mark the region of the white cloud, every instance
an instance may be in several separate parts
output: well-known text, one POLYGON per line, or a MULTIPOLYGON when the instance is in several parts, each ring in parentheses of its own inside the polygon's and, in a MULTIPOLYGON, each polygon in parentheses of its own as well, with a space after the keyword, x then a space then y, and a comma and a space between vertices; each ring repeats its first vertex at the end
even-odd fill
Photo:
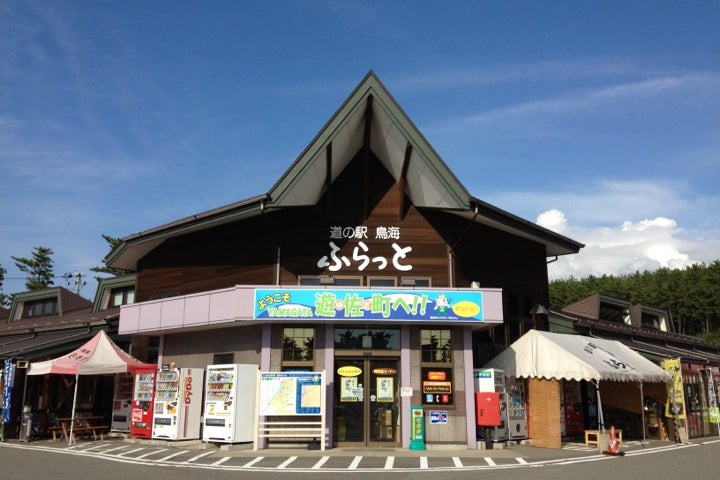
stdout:
POLYGON ((556 208, 539 214, 537 222, 540 225, 584 243, 585 247, 578 254, 560 257, 557 262, 549 263, 548 270, 550 280, 573 277, 584 278, 590 275, 623 275, 646 270, 653 271, 659 268, 685 268, 700 262, 709 262, 715 259, 720 252, 720 241, 716 238, 711 242, 686 239, 684 230, 679 227, 674 219, 662 217, 637 221, 625 221, 613 227, 603 226, 587 228, 568 223, 564 213, 556 208))

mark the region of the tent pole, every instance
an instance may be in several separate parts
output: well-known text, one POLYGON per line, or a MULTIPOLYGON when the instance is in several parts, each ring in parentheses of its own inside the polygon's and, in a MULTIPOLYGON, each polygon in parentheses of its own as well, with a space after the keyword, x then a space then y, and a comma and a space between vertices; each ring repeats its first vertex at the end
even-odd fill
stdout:
POLYGON ((598 426, 601 433, 605 433, 605 429, 603 413, 602 407, 600 387, 599 380, 595 380, 594 383, 596 387, 596 391, 598 408, 598 426))
POLYGON ((641 410, 643 437, 642 446, 645 447, 646 445, 646 435, 645 412, 645 403, 644 396, 643 383, 644 382, 640 381, 639 388, 640 388, 641 410))
POLYGON ((71 420, 69 436, 68 441, 68 446, 72 445, 73 437, 73 429, 75 421, 76 400, 77 396, 78 384, 79 375, 77 372, 75 378, 75 383, 73 401, 71 416, 71 420))

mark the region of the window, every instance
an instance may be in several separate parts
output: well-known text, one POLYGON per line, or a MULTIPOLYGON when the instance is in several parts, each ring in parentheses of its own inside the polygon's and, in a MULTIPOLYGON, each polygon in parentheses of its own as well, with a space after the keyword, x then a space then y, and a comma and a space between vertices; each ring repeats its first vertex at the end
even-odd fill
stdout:
POLYGON ((387 327, 380 329, 373 329, 368 326, 352 326, 344 327, 336 326, 334 334, 334 345, 336 349, 352 350, 356 349, 393 350, 400 350, 400 328, 387 327))
POLYGON ((234 364, 234 353, 219 353, 213 355, 213 364, 215 365, 234 364))
POLYGON ((315 332, 314 328, 306 327, 287 327, 283 329, 282 346, 282 361, 284 365, 295 365, 312 364, 314 361, 314 354, 315 332))
POLYGON ((431 282, 429 277, 402 277, 400 285, 404 287, 427 288, 431 287, 431 282))
POLYGON ((373 287, 396 287, 396 277, 368 277, 368 286, 373 287))
POLYGON ((128 286, 112 289, 111 292, 110 307, 125 305, 134 303, 135 290, 134 286, 128 286))
POLYGON ((421 330, 421 362, 426 363, 452 363, 452 354, 451 329, 434 329, 432 330, 421 330))
POLYGON ((322 275, 318 276, 299 276, 298 281, 299 285, 308 286, 362 286, 363 281, 362 277, 347 277, 345 276, 341 277, 330 275, 322 275))
POLYGON ((23 309, 22 318, 34 317, 48 315, 53 315, 58 313, 57 298, 49 298, 46 299, 24 302, 23 309))

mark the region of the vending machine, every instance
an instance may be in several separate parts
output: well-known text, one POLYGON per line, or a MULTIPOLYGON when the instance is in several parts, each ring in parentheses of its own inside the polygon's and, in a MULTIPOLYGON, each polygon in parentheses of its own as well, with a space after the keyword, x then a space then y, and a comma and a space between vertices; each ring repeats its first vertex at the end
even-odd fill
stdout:
POLYGON ((134 437, 151 438, 152 434, 153 405, 156 370, 145 369, 147 370, 139 370, 135 373, 130 431, 130 436, 134 437))
MULTIPOLYGON (((498 394, 498 398, 500 411, 499 425, 489 428, 490 439, 494 442, 504 441, 508 440, 507 415, 507 395, 504 371, 499 369, 474 369, 473 373, 475 393, 494 392, 498 394)), ((476 394, 476 403, 479 397, 476 394)))
POLYGON ((561 400, 563 408, 562 407, 561 417, 564 428, 561 433, 567 436, 578 436, 584 434, 584 422, 583 405, 581 393, 581 387, 580 382, 573 380, 562 380, 562 396, 561 400))
POLYGON ((115 375, 115 379, 113 399, 113 407, 111 421, 111 431, 126 433, 130 432, 132 406, 133 400, 133 389, 134 375, 131 373, 120 373, 115 375))
POLYGON ((525 387, 525 383, 523 379, 509 378, 507 382, 508 387, 507 396, 508 403, 507 407, 508 415, 508 436, 510 440, 524 439, 528 437, 528 429, 525 387))
POLYGON ((173 440, 196 439, 200 438, 201 413, 202 401, 202 390, 204 378, 204 369, 194 368, 176 368, 169 370, 158 370, 155 384, 155 397, 154 404, 152 438, 173 440))
POLYGON ((252 442, 254 438, 254 419, 257 414, 255 405, 258 365, 248 364, 226 364, 222 365, 211 365, 207 367, 205 391, 205 403, 203 437, 203 441, 221 442, 228 443, 252 442))

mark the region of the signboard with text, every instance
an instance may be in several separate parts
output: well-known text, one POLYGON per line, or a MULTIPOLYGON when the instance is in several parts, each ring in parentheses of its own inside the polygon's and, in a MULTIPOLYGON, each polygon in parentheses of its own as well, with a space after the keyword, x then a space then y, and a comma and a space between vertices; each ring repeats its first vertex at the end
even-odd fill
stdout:
POLYGON ((405 320, 428 321, 482 322, 484 318, 483 299, 483 291, 422 290, 312 289, 274 288, 276 289, 255 289, 254 319, 351 320, 405 320))

